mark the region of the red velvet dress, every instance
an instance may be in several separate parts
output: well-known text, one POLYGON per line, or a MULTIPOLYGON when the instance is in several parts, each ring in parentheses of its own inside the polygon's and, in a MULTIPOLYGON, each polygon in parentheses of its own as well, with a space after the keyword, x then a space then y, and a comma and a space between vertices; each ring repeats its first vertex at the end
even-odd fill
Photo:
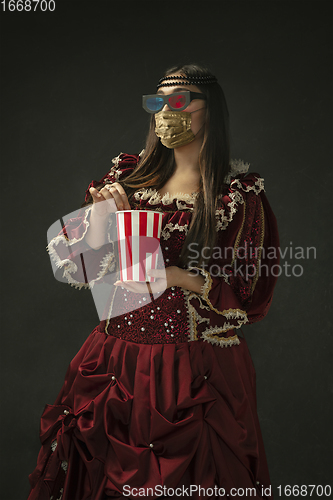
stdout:
MULTIPOLYGON (((219 197, 216 213, 217 246, 209 267, 198 270, 205 278, 202 295, 177 287, 168 288, 156 301, 114 286, 108 305, 110 314, 94 329, 70 364, 61 390, 54 404, 46 406, 41 419, 40 436, 42 445, 35 470, 29 477, 31 488, 29 500, 96 500, 134 498, 138 496, 184 498, 225 498, 218 488, 223 488, 235 498, 244 498, 244 493, 237 496, 235 488, 255 488, 257 498, 272 498, 261 492, 271 484, 256 409, 255 370, 244 338, 237 335, 242 325, 260 320, 269 310, 276 278, 270 270, 279 260, 266 250, 279 247, 276 221, 264 193, 263 181, 258 174, 245 174, 247 164, 232 161, 227 192, 219 197), (120 315, 122 304, 140 299, 142 304, 120 315), (116 306, 119 315, 111 315, 116 306), (230 247, 234 252, 223 252, 230 247)), ((51 256, 70 284, 79 288, 91 288, 111 276, 117 265, 113 240, 99 250, 91 250, 83 239, 89 223, 91 205, 81 210, 79 216, 69 219, 64 228, 48 247, 51 256), (82 254, 89 272, 88 278, 82 262, 82 254)), ((175 265, 189 228, 196 195, 180 195, 173 199, 159 195, 155 188, 136 191, 131 209, 157 210, 163 212, 161 246, 166 266, 175 265)), ((136 166, 139 156, 120 154, 110 172, 99 182, 114 182, 123 180, 136 166)))

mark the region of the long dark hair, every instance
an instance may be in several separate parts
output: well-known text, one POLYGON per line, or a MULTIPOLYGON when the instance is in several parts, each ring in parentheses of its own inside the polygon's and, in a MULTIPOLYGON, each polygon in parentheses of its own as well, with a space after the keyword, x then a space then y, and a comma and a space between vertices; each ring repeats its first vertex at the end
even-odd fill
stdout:
MULTIPOLYGON (((198 267, 210 259, 216 239, 216 218, 215 213, 217 200, 217 196, 222 193, 225 178, 229 170, 230 160, 229 115, 225 97, 221 86, 217 83, 210 84, 200 84, 200 90, 207 96, 206 107, 206 118, 203 142, 199 154, 199 164, 201 175, 198 195, 195 202, 190 226, 178 263, 178 267, 186 267, 189 261, 190 243, 197 243, 196 249, 201 252, 197 263, 198 267), (208 247, 204 257, 201 255, 202 247, 208 247)), ((155 122, 154 115, 152 115, 144 153, 134 171, 121 183, 125 190, 129 200, 138 188, 149 188, 161 189, 174 172, 175 168, 174 151, 162 145, 155 133, 155 122)), ((189 65, 178 65, 167 70, 163 76, 182 74, 190 77, 207 76, 212 73, 206 68, 197 64, 189 65)))

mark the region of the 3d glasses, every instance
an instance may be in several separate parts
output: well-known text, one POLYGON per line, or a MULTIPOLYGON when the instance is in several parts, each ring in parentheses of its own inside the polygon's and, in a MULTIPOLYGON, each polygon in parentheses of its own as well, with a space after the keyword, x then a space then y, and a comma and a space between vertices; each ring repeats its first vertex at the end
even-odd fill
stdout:
POLYGON ((197 99, 201 99, 206 100, 206 95, 202 93, 198 93, 189 91, 183 91, 165 95, 163 94, 144 95, 142 101, 143 108, 149 113, 158 113, 167 104, 170 110, 178 111, 182 111, 189 105, 192 100, 197 99))

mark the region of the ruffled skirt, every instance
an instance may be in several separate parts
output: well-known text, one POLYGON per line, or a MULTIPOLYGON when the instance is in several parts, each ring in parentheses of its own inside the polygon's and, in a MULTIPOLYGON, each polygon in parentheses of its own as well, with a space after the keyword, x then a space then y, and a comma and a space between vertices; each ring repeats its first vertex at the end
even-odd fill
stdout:
POLYGON ((42 445, 35 470, 29 477, 31 488, 28 500, 97 500, 133 498, 145 496, 152 498, 223 498, 221 487, 228 493, 233 488, 233 498, 244 498, 244 494, 235 494, 238 489, 255 488, 257 498, 272 498, 262 493, 270 484, 265 454, 256 409, 255 372, 245 340, 241 339, 240 345, 222 348, 206 342, 196 341, 177 344, 140 344, 123 340, 101 332, 95 328, 69 366, 64 383, 54 405, 46 405, 41 420, 40 434, 42 445))

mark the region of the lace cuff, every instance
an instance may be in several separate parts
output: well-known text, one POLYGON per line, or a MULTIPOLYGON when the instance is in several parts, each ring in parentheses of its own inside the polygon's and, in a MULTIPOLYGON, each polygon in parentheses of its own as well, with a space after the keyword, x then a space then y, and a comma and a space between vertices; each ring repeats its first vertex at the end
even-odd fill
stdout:
POLYGON ((217 314, 225 317, 228 321, 235 320, 235 324, 231 325, 231 328, 239 328, 248 321, 247 313, 239 307, 234 307, 241 304, 232 299, 232 291, 229 284, 229 279, 227 275, 222 275, 217 278, 212 278, 209 272, 204 269, 197 267, 189 267, 188 270, 197 270, 204 277, 205 281, 201 288, 201 294, 196 294, 192 292, 195 297, 199 299, 199 301, 203 300, 207 304, 209 309, 217 314), (213 305, 210 295, 211 295, 213 284, 218 279, 220 287, 219 288, 227 286, 227 293, 219 293, 218 297, 219 299, 219 309, 213 305), (224 301, 222 297, 228 297, 224 301))
POLYGON ((92 288, 97 281, 101 281, 104 276, 115 269, 115 262, 114 247, 113 243, 110 239, 110 228, 112 221, 111 216, 107 230, 108 238, 108 243, 96 250, 91 248, 86 242, 85 238, 89 225, 89 221, 91 206, 72 214, 77 217, 67 218, 66 223, 58 221, 52 225, 48 232, 48 238, 49 242, 47 249, 50 256, 54 274, 59 281, 67 282, 72 286, 79 289, 86 288, 92 288), (62 225, 62 228, 58 235, 52 238, 52 233, 58 232, 62 225))

